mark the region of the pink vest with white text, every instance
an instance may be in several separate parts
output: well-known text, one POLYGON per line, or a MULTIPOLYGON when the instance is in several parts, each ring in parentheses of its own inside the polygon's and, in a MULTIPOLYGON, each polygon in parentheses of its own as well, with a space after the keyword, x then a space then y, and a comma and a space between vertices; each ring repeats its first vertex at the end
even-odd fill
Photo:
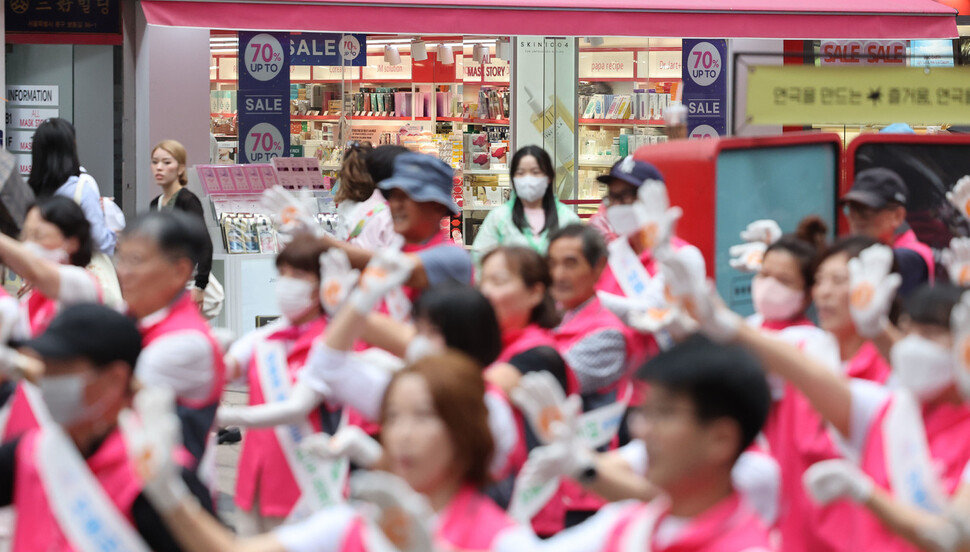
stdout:
POLYGON ((931 248, 918 240, 913 230, 910 229, 898 236, 893 243, 893 249, 909 249, 919 254, 926 264, 928 269, 928 283, 932 284, 935 280, 935 260, 931 248))
POLYGON ((208 325, 199 312, 188 293, 184 293, 175 302, 164 319, 149 327, 140 327, 143 339, 143 348, 147 348, 153 341, 175 332, 196 331, 205 336, 212 349, 212 366, 198 366, 199 370, 209 371, 211 375, 210 393, 202 400, 189 401, 179 397, 177 401, 178 414, 182 423, 183 443, 185 447, 197 461, 201 458, 209 431, 211 430, 219 400, 222 394, 225 381, 225 367, 221 348, 213 336, 208 325))
MULTIPOLYGON (((74 548, 68 542, 48 502, 42 479, 38 471, 36 455, 38 441, 42 430, 38 429, 24 434, 17 447, 13 502, 17 512, 12 549, 16 551, 46 551, 73 552, 74 548)), ((86 464, 124 518, 133 523, 130 509, 141 492, 142 485, 128 457, 121 431, 114 430, 88 460, 86 464)))
MULTIPOLYGON (((670 543, 665 546, 659 546, 652 540, 644 544, 642 549, 654 552, 727 552, 768 551, 773 550, 767 530, 754 512, 739 497, 736 492, 691 521, 689 525, 670 543)), ((624 552, 621 547, 625 540, 627 533, 636 522, 646 516, 656 516, 658 525, 666 515, 665 511, 658 511, 658 506, 654 503, 631 505, 621 513, 603 548, 603 552, 624 552)), ((656 534, 656 523, 652 534, 656 534)))
MULTIPOLYGON (((479 552, 487 552, 492 550, 498 538, 505 530, 515 527, 515 523, 493 502, 470 486, 465 486, 460 490, 441 514, 434 537, 437 550, 446 551, 479 552)), ((366 538, 362 530, 362 524, 358 521, 349 530, 341 548, 341 552, 366 552, 366 538)))
MULTIPOLYGON (((942 489, 951 498, 960 485, 961 474, 970 458, 970 408, 962 404, 941 404, 922 407, 922 414, 930 454, 940 477, 942 489)), ((875 484, 892 493, 885 451, 885 435, 882 428, 892 402, 891 398, 882 408, 871 426, 862 452, 861 465, 866 474, 870 476, 875 484)), ((907 552, 918 550, 901 537, 890 531, 868 510, 861 510, 854 525, 856 551, 860 545, 872 550, 907 552)))
MULTIPOLYGON (((251 511, 258 495, 260 514, 264 516, 286 517, 300 497, 301 492, 280 445, 274 428, 251 428, 246 431, 240 455, 236 482, 235 503, 244 510, 251 511)), ((289 327, 268 336, 265 340, 285 340, 293 343, 287 355, 289 373, 293 382, 304 365, 314 340, 322 334, 327 324, 327 317, 321 317, 300 328, 289 327)), ((250 363, 248 372, 249 394, 249 404, 253 406, 265 403, 257 361, 255 357, 250 363)), ((320 409, 316 409, 307 417, 315 431, 321 431, 320 409)))

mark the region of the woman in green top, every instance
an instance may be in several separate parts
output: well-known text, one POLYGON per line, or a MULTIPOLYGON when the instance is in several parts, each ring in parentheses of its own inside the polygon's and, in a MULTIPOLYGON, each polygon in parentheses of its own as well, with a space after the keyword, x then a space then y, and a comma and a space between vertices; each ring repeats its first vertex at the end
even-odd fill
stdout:
POLYGON ((510 200, 488 214, 473 241, 472 254, 477 265, 488 251, 500 245, 522 245, 530 247, 545 256, 548 245, 548 235, 560 227, 580 221, 573 210, 558 201, 550 184, 555 181, 555 171, 549 153, 537 146, 526 146, 516 152, 509 166, 514 192, 510 200))

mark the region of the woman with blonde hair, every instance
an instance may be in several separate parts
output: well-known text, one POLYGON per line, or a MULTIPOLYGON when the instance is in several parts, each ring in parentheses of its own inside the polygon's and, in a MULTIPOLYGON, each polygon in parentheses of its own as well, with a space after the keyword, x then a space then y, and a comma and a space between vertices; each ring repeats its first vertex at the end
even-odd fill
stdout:
MULTIPOLYGON (((163 140, 153 148, 151 159, 152 172, 155 183, 161 187, 162 193, 150 202, 150 211, 160 211, 168 209, 175 209, 187 212, 198 217, 205 224, 202 204, 198 196, 185 188, 188 183, 186 172, 187 152, 182 144, 174 140, 163 140)), ((194 281, 190 288, 193 302, 202 309, 206 288, 209 284, 213 250, 211 240, 207 233, 205 243, 205 250, 197 266, 194 281)))

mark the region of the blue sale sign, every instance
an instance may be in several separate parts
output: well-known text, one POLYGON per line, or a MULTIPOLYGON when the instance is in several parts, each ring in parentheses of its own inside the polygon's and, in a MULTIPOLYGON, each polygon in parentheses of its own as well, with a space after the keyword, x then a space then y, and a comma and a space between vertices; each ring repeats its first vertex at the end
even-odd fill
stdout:
POLYGON ((240 32, 238 68, 239 78, 238 106, 239 144, 240 162, 245 163, 268 163, 273 157, 287 156, 290 141, 289 60, 288 33, 268 33, 240 32))
POLYGON ((713 138, 725 135, 727 130, 727 72, 725 66, 727 59, 727 45, 725 40, 719 39, 694 40, 686 38, 683 42, 683 103, 688 111, 687 122, 689 138, 713 138))
POLYGON ((290 33, 289 38, 289 44, 290 64, 302 66, 308 65, 323 66, 366 66, 366 35, 360 34, 318 33, 290 33))

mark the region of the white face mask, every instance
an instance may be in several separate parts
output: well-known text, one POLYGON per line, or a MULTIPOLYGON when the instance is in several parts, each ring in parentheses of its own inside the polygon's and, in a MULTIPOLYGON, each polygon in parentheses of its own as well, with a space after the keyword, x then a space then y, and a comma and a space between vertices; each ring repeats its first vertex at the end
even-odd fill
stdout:
POLYGON ((296 278, 282 276, 276 281, 275 290, 277 304, 283 316, 291 321, 297 320, 313 308, 318 301, 315 286, 310 282, 296 278))
POLYGON ((33 254, 43 259, 59 264, 66 264, 69 259, 68 253, 62 249, 48 249, 34 242, 27 241, 23 244, 25 248, 33 254))
POLYGON ((910 334, 895 344, 890 351, 890 357, 893 373, 899 384, 910 391, 921 401, 926 401, 934 398, 954 381, 955 366, 951 351, 934 342, 915 334, 910 334))
POLYGON ((638 230, 641 226, 634 205, 614 205, 607 208, 606 215, 608 221, 617 235, 622 236, 627 236, 632 234, 638 230))
POLYGON ((39 389, 42 397, 54 422, 62 426, 69 426, 86 418, 90 410, 84 403, 83 396, 87 381, 84 373, 44 377, 39 384, 39 389))
POLYGON ((423 357, 440 352, 442 348, 436 341, 426 336, 418 334, 411 340, 406 349, 404 359, 408 364, 412 364, 423 357))
POLYGON ((548 177, 542 176, 524 175, 526 176, 518 176, 513 179, 516 193, 523 201, 532 202, 536 201, 542 198, 545 193, 549 183, 548 177))
POLYGON ((805 295, 804 291, 794 290, 772 277, 755 277, 752 281, 752 298, 755 310, 766 320, 782 321, 791 319, 801 311, 804 305, 805 295))

